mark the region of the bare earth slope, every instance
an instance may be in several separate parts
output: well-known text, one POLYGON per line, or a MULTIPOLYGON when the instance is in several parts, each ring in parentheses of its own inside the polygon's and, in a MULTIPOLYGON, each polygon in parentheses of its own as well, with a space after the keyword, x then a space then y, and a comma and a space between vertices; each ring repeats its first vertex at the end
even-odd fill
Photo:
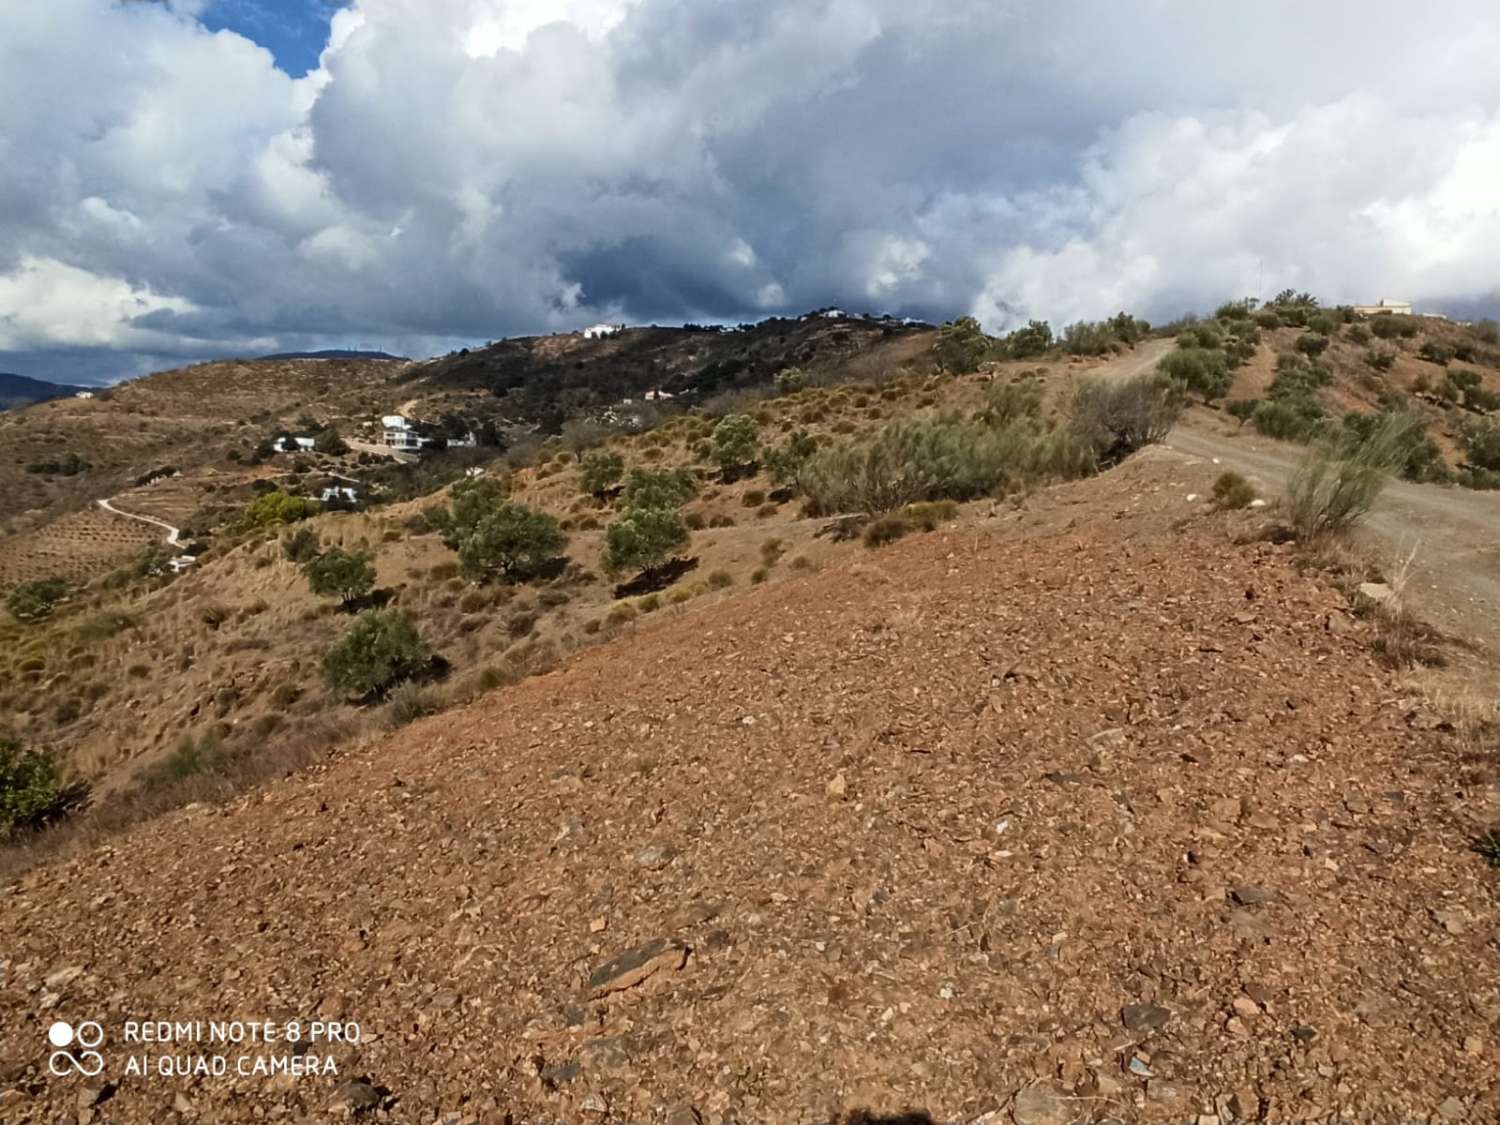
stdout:
POLYGON ((1464 842, 1485 795, 1463 789, 1443 735, 1416 729, 1337 595, 1296 571, 1282 548, 1232 546, 1211 516, 1174 530, 1182 509, 1171 467, 1146 457, 1101 481, 1057 490, 1047 502, 1077 504, 1077 530, 1026 533, 1024 511, 968 531, 905 542, 851 566, 768 588, 587 652, 563 667, 218 810, 185 810, 79 860, 34 871, 0 900, 0 1113, 18 1121, 327 1120, 330 1102, 369 1101, 366 1120, 660 1120, 686 1102, 707 1120, 819 1121, 849 1110, 923 1110, 942 1120, 1185 1120, 1210 1110, 1295 1119, 1500 1119, 1493 877, 1464 842), (222 1046, 131 1047, 119 1042, 124 1019, 315 1019, 358 1020, 364 1042, 331 1049, 340 1077, 236 1078, 234 1058, 288 1048, 231 1048, 226 1078, 126 1077, 126 1056, 225 1051, 222 1046), (56 1019, 104 1023, 106 1072, 92 1083, 47 1075, 46 1027, 56 1019), (599 966, 658 938, 634 972, 599 966))

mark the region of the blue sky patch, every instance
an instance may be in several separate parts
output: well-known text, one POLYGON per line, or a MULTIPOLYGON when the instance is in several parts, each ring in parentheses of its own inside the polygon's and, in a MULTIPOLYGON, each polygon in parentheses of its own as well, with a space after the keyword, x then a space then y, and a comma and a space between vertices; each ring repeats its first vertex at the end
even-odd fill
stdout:
POLYGON ((211 0, 200 19, 209 30, 231 30, 270 50, 280 68, 294 77, 301 77, 317 66, 320 54, 327 41, 329 25, 333 15, 342 5, 331 0, 211 0))

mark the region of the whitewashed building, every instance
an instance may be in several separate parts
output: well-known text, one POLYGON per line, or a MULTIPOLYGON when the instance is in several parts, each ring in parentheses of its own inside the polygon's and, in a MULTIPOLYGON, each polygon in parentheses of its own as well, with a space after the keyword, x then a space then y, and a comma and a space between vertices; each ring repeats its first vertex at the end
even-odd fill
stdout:
POLYGON ((383 444, 389 448, 407 451, 419 451, 426 442, 404 416, 397 414, 382 417, 383 437, 383 444))
POLYGON ((598 324, 583 330, 582 334, 585 339, 599 339, 617 334, 625 329, 625 325, 598 324))
POLYGON ((1399 315, 1410 316, 1413 312, 1412 302, 1383 299, 1374 305, 1355 305, 1354 310, 1357 315, 1366 317, 1380 315, 1399 315))

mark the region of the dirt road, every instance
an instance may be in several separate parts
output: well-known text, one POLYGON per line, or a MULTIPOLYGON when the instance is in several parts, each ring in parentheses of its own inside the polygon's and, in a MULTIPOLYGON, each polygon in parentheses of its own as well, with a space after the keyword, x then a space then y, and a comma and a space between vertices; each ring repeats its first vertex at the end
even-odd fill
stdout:
MULTIPOLYGON (((1500 494, 1393 481, 1385 489, 1360 533, 1361 541, 1379 557, 1392 564, 1415 550, 1410 595, 1421 614, 1448 632, 1481 641, 1500 652, 1500 494)), ((1235 430, 1216 414, 1200 408, 1188 411, 1166 442, 1167 447, 1193 458, 1214 461, 1247 476, 1269 500, 1281 496, 1306 447, 1271 441, 1247 428, 1235 430)), ((1089 373, 1113 379, 1129 378, 1149 371, 1173 346, 1172 340, 1151 341, 1094 369, 1089 373)))
POLYGON ((125 518, 153 525, 165 530, 168 534, 165 541, 168 545, 175 546, 179 544, 181 535, 180 529, 154 517, 134 513, 121 510, 114 506, 110 499, 100 499, 95 502, 101 508, 112 513, 125 518))

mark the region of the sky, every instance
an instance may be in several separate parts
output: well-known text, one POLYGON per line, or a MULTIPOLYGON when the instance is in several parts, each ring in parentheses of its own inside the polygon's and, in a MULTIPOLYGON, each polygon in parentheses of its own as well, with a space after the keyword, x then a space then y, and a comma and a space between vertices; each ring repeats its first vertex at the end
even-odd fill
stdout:
POLYGON ((831 305, 940 320, 971 313, 997 334, 1036 316, 1059 325, 1127 310, 1154 320, 1295 286, 1334 302, 1404 299, 1459 316, 1500 312, 1500 6, 1478 0, 1432 0, 1419 15, 1390 0, 1208 4, 1195 0, 500 0, 6 0, 0 3, 0 369, 63 381, 105 382, 209 358, 324 347, 366 347, 419 356, 507 336, 571 330, 594 323, 737 322, 831 305))

